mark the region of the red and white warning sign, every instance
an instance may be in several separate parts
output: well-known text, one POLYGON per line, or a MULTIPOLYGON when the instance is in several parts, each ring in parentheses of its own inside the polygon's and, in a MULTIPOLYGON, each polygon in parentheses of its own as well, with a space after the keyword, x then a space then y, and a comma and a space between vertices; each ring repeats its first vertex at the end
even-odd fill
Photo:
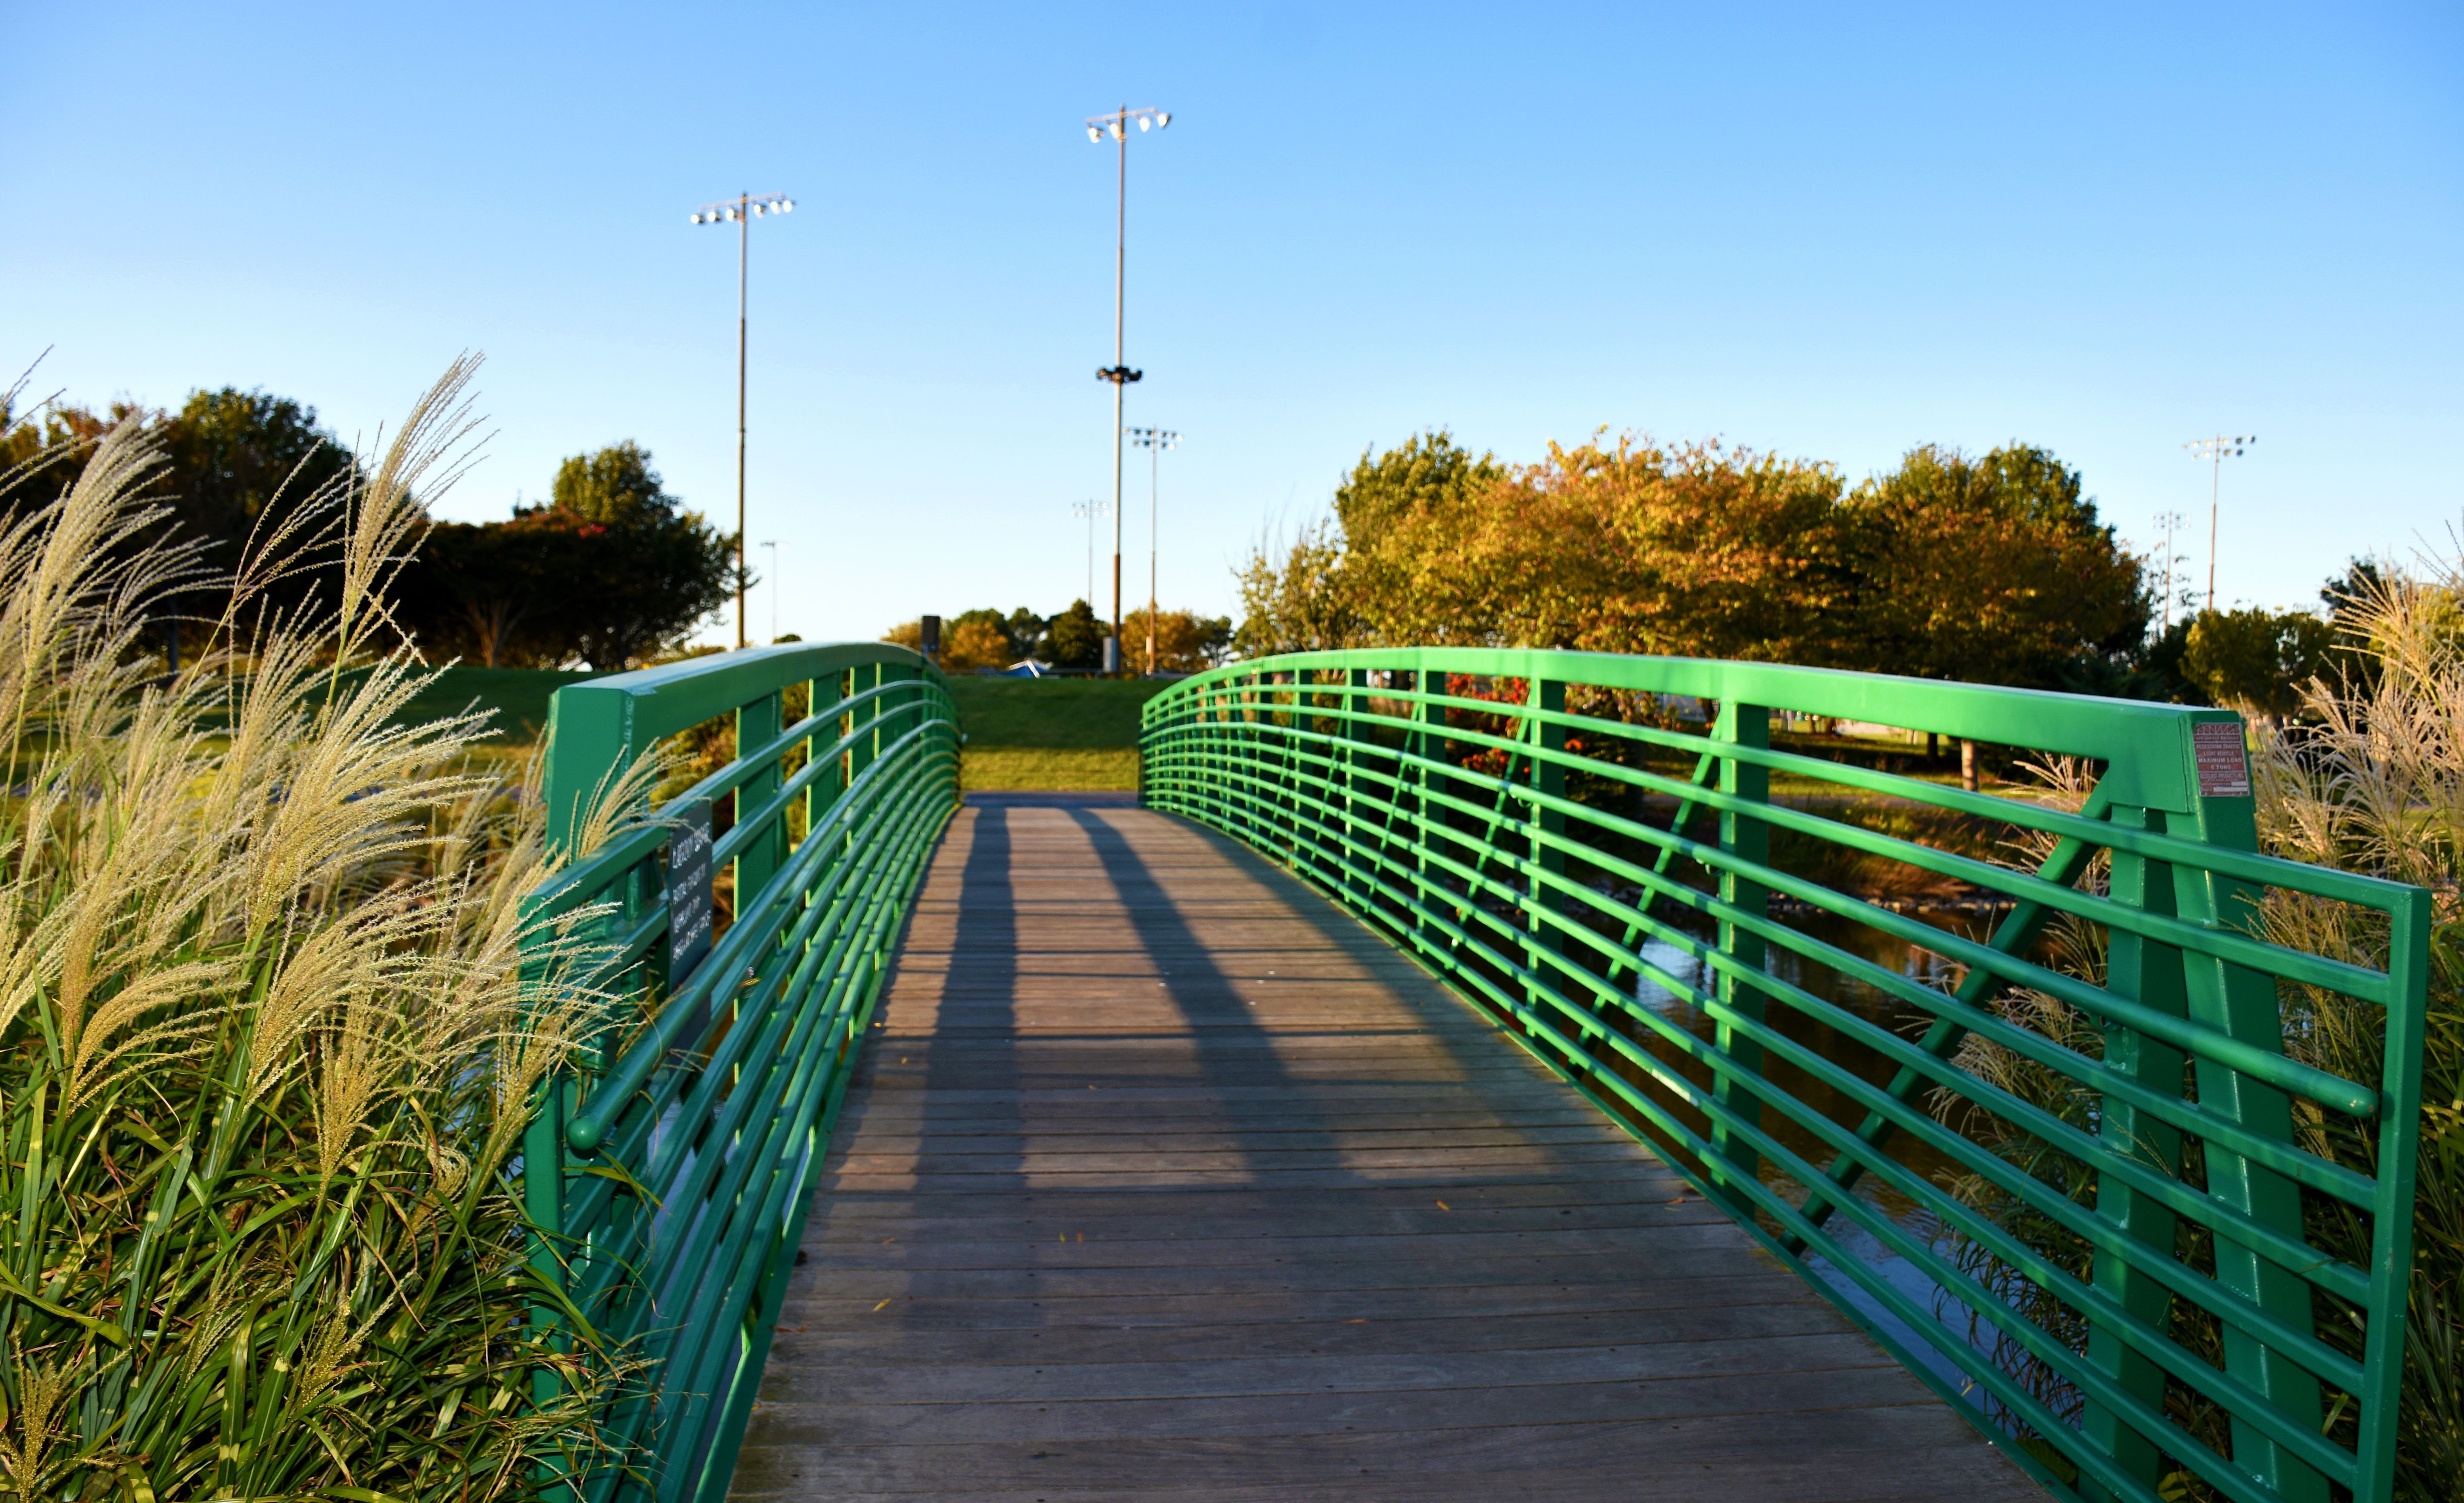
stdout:
POLYGON ((2199 794, 2205 798, 2251 796, 2252 790, 2242 726, 2238 722, 2206 721, 2194 723, 2192 733, 2199 794))

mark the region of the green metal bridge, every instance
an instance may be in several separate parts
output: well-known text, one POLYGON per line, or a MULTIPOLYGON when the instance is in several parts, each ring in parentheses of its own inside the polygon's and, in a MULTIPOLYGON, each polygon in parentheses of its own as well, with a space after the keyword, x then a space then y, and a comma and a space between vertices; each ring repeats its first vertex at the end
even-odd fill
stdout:
POLYGON ((2260 856, 2240 722, 2221 712, 1761 665, 1481 649, 1365 651, 1247 661, 1176 684, 1147 706, 1139 800, 957 796, 961 730, 938 672, 900 648, 761 649, 570 686, 557 695, 545 787, 554 840, 589 849, 534 900, 545 966, 582 939, 621 1019, 542 1099, 524 1155, 538 1268, 560 1293, 536 1316, 635 1359, 602 1421, 612 1450, 562 1478, 579 1498, 1308 1496, 1981 1497, 2385 1499, 2391 1490, 2428 958, 2427 892, 2260 856), (1872 721, 2071 759, 2084 800, 1996 798, 1773 746, 1775 714, 1872 721), (634 823, 605 807, 646 749, 732 717, 735 759, 634 823), (2375 1077, 2348 1080, 2306 1060, 2305 1033, 2325 1008, 2365 1009, 2386 1044, 2375 1077), (2268 915, 2285 903, 2339 910, 2383 962, 2363 967, 2276 942, 2268 915), (1948 923, 1872 900, 1876 873, 1917 874, 1993 900, 1948 923), (1934 834, 1948 824, 2008 831, 2026 863, 1983 860, 1934 834))

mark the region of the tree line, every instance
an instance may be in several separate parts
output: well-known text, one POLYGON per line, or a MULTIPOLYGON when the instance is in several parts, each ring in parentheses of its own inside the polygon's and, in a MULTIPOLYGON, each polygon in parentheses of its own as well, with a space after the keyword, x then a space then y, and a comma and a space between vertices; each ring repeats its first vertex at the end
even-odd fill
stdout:
MULTIPOLYGON (((391 608, 394 630, 434 660, 456 658, 492 667, 630 667, 673 651, 725 602, 735 582, 735 542, 667 492, 647 450, 628 440, 561 462, 546 501, 495 522, 433 521, 399 569, 391 608)), ((154 427, 166 462, 145 494, 166 516, 136 546, 194 543, 209 570, 174 600, 179 613, 162 624, 219 620, 229 588, 209 581, 232 574, 251 542, 291 527, 319 488, 361 481, 356 455, 320 426, 314 409, 292 398, 228 387, 193 391, 179 409, 148 413, 122 402, 103 410, 56 403, 18 423, 0 400, 0 473, 27 473, 36 483, 16 493, 42 502, 74 482, 95 439, 123 418, 141 415, 154 427)), ((295 616, 338 588, 339 553, 312 548, 307 564, 274 584, 262 596, 270 611, 295 616)))
MULTIPOLYGON (((1835 465, 1707 442, 1668 446, 1631 436, 1551 449, 1540 463, 1509 465, 1434 430, 1361 459, 1336 489, 1331 519, 1275 544, 1260 543, 1238 573, 1243 617, 1234 642, 1242 655, 1365 645, 1504 645, 1780 662, 2131 697, 2240 703, 2273 714, 2325 662, 2334 632, 2330 617, 2258 609, 2199 612, 2157 630, 2162 586, 2102 519, 2077 471, 2041 447, 2013 443, 1975 456, 1941 445, 1912 449, 1894 471, 1852 485, 1835 465)), ((2329 604, 2351 593, 2350 576, 2329 583, 2329 604)))
MULTIPOLYGON (((1028 659, 1063 672, 1092 673, 1101 669, 1103 641, 1110 628, 1082 598, 1058 614, 1046 618, 1023 606, 1005 613, 994 608, 976 608, 943 618, 940 632, 940 664, 948 672, 1000 671, 1028 659)), ((1206 617, 1183 608, 1155 612, 1155 669, 1167 673, 1195 673, 1227 660, 1235 631, 1230 617, 1206 617)), ((1124 664, 1137 670, 1145 666, 1149 612, 1144 608, 1129 612, 1123 623, 1124 664)), ((882 640, 919 649, 923 627, 920 618, 897 625, 882 640)))

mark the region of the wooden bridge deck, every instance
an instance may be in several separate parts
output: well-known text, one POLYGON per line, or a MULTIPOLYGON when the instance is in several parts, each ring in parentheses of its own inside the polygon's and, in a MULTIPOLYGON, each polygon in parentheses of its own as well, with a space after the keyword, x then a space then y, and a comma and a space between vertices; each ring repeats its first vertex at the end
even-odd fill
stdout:
POLYGON ((2041 1498, 2041 1493, 1901 1368, 1639 1147, 1438 984, 1322 898, 1235 844, 1161 814, 1061 799, 968 807, 938 851, 826 1165, 734 1485, 737 1497, 1086 1499, 1693 1499, 2041 1498))

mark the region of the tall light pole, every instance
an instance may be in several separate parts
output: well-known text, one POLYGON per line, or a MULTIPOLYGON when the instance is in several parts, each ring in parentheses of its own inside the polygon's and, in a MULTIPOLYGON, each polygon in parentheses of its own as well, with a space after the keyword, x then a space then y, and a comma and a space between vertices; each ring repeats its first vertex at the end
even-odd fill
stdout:
POLYGON ((792 212, 794 202, 782 194, 740 194, 737 200, 703 205, 689 220, 695 225, 736 222, 739 227, 738 414, 737 566, 737 648, 747 647, 745 541, 746 522, 745 506, 747 277, 749 263, 749 222, 767 213, 792 212))
POLYGON ((2229 456, 2241 456, 2255 440, 2255 435, 2227 436, 2217 435, 2187 443, 2184 447, 2195 457, 2211 458, 2211 565, 2204 609, 2216 609, 2215 585, 2221 458, 2229 456))
POLYGON ((1146 673, 1152 676, 1156 667, 1156 620, 1158 609, 1156 578, 1157 504, 1159 452, 1178 446, 1181 435, 1176 431, 1149 427, 1129 429, 1133 441, 1151 452, 1150 564, 1150 608, 1147 625, 1146 673))
POLYGON ((779 638, 778 620, 779 590, 781 577, 778 567, 778 550, 781 544, 776 541, 764 541, 759 544, 770 553, 769 564, 770 580, 772 586, 772 641, 775 645, 779 638))
POLYGON ((1086 599, 1090 606, 1094 592, 1094 550, 1095 521, 1110 511, 1109 503, 1093 498, 1072 504, 1072 516, 1088 518, 1088 586, 1086 599))
POLYGON ((2166 563, 2162 591, 2162 622, 2160 631, 2169 633, 2169 614, 2178 562, 2174 544, 2175 532, 2185 519, 2178 512, 2167 511, 2157 518, 2165 529, 2165 555, 2166 563))
POLYGON ((1107 131, 1119 145, 1115 300, 1115 358, 1111 366, 1099 369, 1097 377, 1114 385, 1115 443, 1112 501, 1114 527, 1112 631, 1107 642, 1104 672, 1118 672, 1121 654, 1121 514, 1123 455, 1122 435, 1123 399, 1126 384, 1142 379, 1142 372, 1126 366, 1124 352, 1124 307, 1126 223, 1126 145, 1132 122, 1139 131, 1169 126, 1170 113, 1148 107, 1132 108, 1125 105, 1115 112, 1086 120, 1089 140, 1099 144, 1107 131))

